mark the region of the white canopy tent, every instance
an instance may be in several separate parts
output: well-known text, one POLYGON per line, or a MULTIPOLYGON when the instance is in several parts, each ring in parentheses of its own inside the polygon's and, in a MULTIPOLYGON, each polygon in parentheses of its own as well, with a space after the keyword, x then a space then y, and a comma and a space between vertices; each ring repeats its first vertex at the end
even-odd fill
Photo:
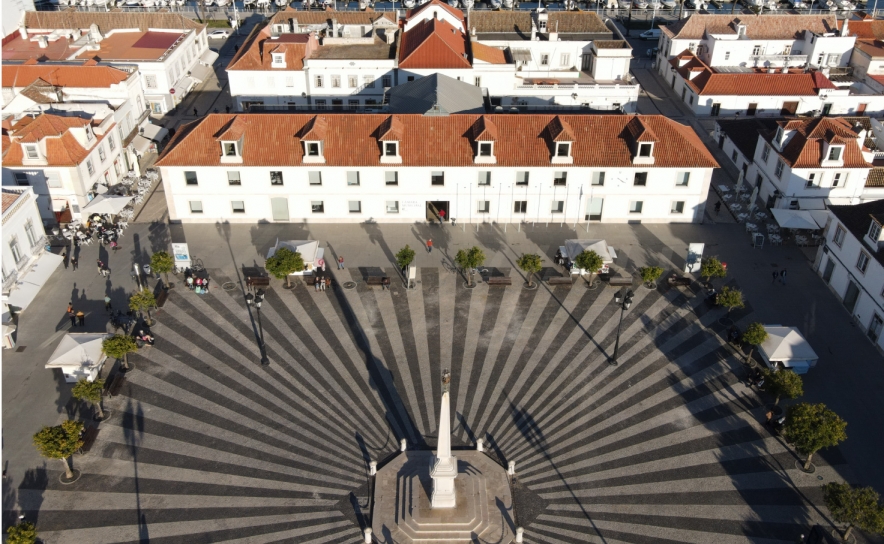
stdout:
POLYGON ((157 142, 161 142, 169 133, 168 129, 151 123, 145 123, 141 125, 139 132, 142 136, 150 140, 157 142))
MULTIPOLYGON (((595 251, 602 258, 603 266, 597 273, 607 273, 609 265, 613 264, 616 254, 613 247, 608 246, 605 240, 591 239, 586 240, 576 239, 565 240, 564 246, 560 246, 560 250, 563 256, 573 263, 577 256, 584 251, 595 251)), ((582 275, 588 273, 588 271, 575 267, 571 268, 571 273, 582 275)))
POLYGON ((64 259, 59 255, 49 252, 44 252, 28 270, 15 282, 15 286, 10 292, 5 301, 8 306, 16 307, 18 312, 26 310, 36 297, 40 290, 64 259))
POLYGON ((764 329, 768 332, 768 338, 759 347, 759 353, 766 364, 772 369, 776 367, 778 363, 784 367, 792 370, 798 374, 805 374, 809 368, 816 365, 818 356, 797 328, 778 325, 765 325, 764 329))
POLYGON ((120 196, 103 194, 98 196, 88 203, 83 209, 88 214, 98 213, 103 214, 117 215, 125 208, 134 197, 130 196, 120 196))
POLYGON ((279 248, 286 248, 294 252, 300 253, 305 265, 305 270, 289 274, 292 275, 311 275, 314 268, 321 266, 324 262, 324 249, 319 247, 318 241, 284 241, 280 242, 277 238, 276 244, 269 250, 266 259, 271 258, 279 248))
POLYGON ((805 210, 792 210, 775 208, 771 210, 774 217, 780 227, 790 229, 815 230, 820 228, 809 211, 805 210))
POLYGON ((48 369, 61 368, 67 383, 74 383, 83 378, 92 381, 97 378, 102 366, 107 358, 102 352, 102 342, 109 335, 101 333, 69 333, 64 336, 44 367, 48 369))

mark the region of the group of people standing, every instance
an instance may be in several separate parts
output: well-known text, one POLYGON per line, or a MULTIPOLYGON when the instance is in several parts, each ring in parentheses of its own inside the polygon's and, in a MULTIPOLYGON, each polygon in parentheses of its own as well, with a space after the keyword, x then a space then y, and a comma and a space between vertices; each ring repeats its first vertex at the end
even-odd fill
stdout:
POLYGON ((210 279, 207 277, 204 278, 196 275, 190 268, 185 270, 185 281, 187 288, 198 294, 204 294, 208 293, 210 279))

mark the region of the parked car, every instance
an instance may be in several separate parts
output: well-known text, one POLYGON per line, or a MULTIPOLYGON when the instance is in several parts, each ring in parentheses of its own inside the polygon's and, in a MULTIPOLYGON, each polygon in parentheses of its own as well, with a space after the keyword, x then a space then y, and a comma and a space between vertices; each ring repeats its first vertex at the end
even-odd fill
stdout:
POLYGON ((230 35, 230 31, 221 29, 218 29, 208 33, 207 37, 210 39, 227 39, 230 35))
POLYGON ((653 29, 642 32, 639 37, 644 40, 658 40, 661 34, 661 29, 653 29))

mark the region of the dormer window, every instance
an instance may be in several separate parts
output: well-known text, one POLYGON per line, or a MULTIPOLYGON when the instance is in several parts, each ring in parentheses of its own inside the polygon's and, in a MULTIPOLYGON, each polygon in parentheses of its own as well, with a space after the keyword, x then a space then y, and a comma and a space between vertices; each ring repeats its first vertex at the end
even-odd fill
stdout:
POLYGON ((638 157, 645 158, 649 158, 653 157, 653 143, 640 143, 638 147, 638 157))
POLYGON ((882 228, 880 224, 875 221, 872 221, 869 229, 868 236, 871 241, 876 244, 878 243, 882 228))
POLYGON ((842 156, 843 150, 843 146, 830 146, 827 158, 828 161, 840 161, 842 156))
POLYGON ((783 141, 784 131, 782 127, 780 127, 782 126, 778 127, 776 132, 775 139, 776 144, 781 148, 783 141))
POLYGON ((493 157, 493 142, 480 142, 478 146, 479 152, 479 157, 493 157))
POLYGON ((235 157, 239 156, 237 147, 236 142, 223 142, 222 144, 223 152, 224 157, 235 157))
POLYGON ((398 148, 398 142, 383 142, 383 157, 399 157, 398 148))
POLYGON ((26 158, 30 160, 35 160, 39 158, 38 150, 36 145, 26 145, 24 146, 26 158))
POLYGON ((93 134, 91 128, 87 126, 85 130, 86 131, 86 135, 87 141, 92 141, 93 138, 93 134))
POLYGON ((322 141, 303 141, 304 153, 303 162, 308 163, 325 163, 325 159, 323 155, 323 148, 322 141))
POLYGON ((221 140, 221 147, 222 154, 220 162, 225 163, 242 163, 242 140, 236 141, 231 141, 221 140))
POLYGON ((271 53, 272 61, 271 68, 286 68, 285 53, 271 53))
POLYGON ((558 142, 556 145, 556 152, 555 157, 570 157, 571 143, 569 142, 558 142))

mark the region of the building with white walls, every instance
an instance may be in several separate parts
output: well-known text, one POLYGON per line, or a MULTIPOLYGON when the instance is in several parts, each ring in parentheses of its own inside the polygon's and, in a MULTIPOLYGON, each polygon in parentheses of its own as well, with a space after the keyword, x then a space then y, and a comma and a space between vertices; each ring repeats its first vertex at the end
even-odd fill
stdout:
POLYGON ((7 127, 3 136, 2 186, 31 186, 34 190, 41 216, 49 223, 66 222, 81 218, 81 210, 95 195, 97 184, 114 185, 128 172, 122 153, 123 134, 114 120, 111 111, 103 118, 64 116, 46 113, 33 117, 24 117, 7 127))
POLYGON ((28 11, 34 11, 35 7, 34 0, 7 0, 2 3, 2 37, 6 37, 16 31, 23 14, 28 11))
POLYGON ((181 128, 156 163, 162 174, 170 221, 190 223, 237 222, 421 222, 438 218, 438 210, 446 210, 445 219, 465 223, 504 223, 537 222, 584 224, 591 222, 701 222, 712 172, 718 165, 692 129, 661 116, 607 115, 493 115, 459 114, 437 116, 414 114, 276 114, 212 115, 181 128))
POLYGON ((26 12, 17 33, 3 43, 2 47, 4 64, 22 62, 32 59, 79 64, 92 58, 139 73, 146 105, 154 114, 163 114, 176 106, 193 87, 213 73, 211 67, 218 55, 209 49, 205 26, 176 13, 160 12, 90 12, 73 10, 26 12))
POLYGON ((814 268, 831 290, 844 304, 847 314, 879 349, 884 349, 884 338, 881 333, 884 323, 884 238, 881 230, 884 225, 884 200, 849 206, 833 206, 829 208, 829 222, 826 228, 824 242, 817 251, 814 268))

